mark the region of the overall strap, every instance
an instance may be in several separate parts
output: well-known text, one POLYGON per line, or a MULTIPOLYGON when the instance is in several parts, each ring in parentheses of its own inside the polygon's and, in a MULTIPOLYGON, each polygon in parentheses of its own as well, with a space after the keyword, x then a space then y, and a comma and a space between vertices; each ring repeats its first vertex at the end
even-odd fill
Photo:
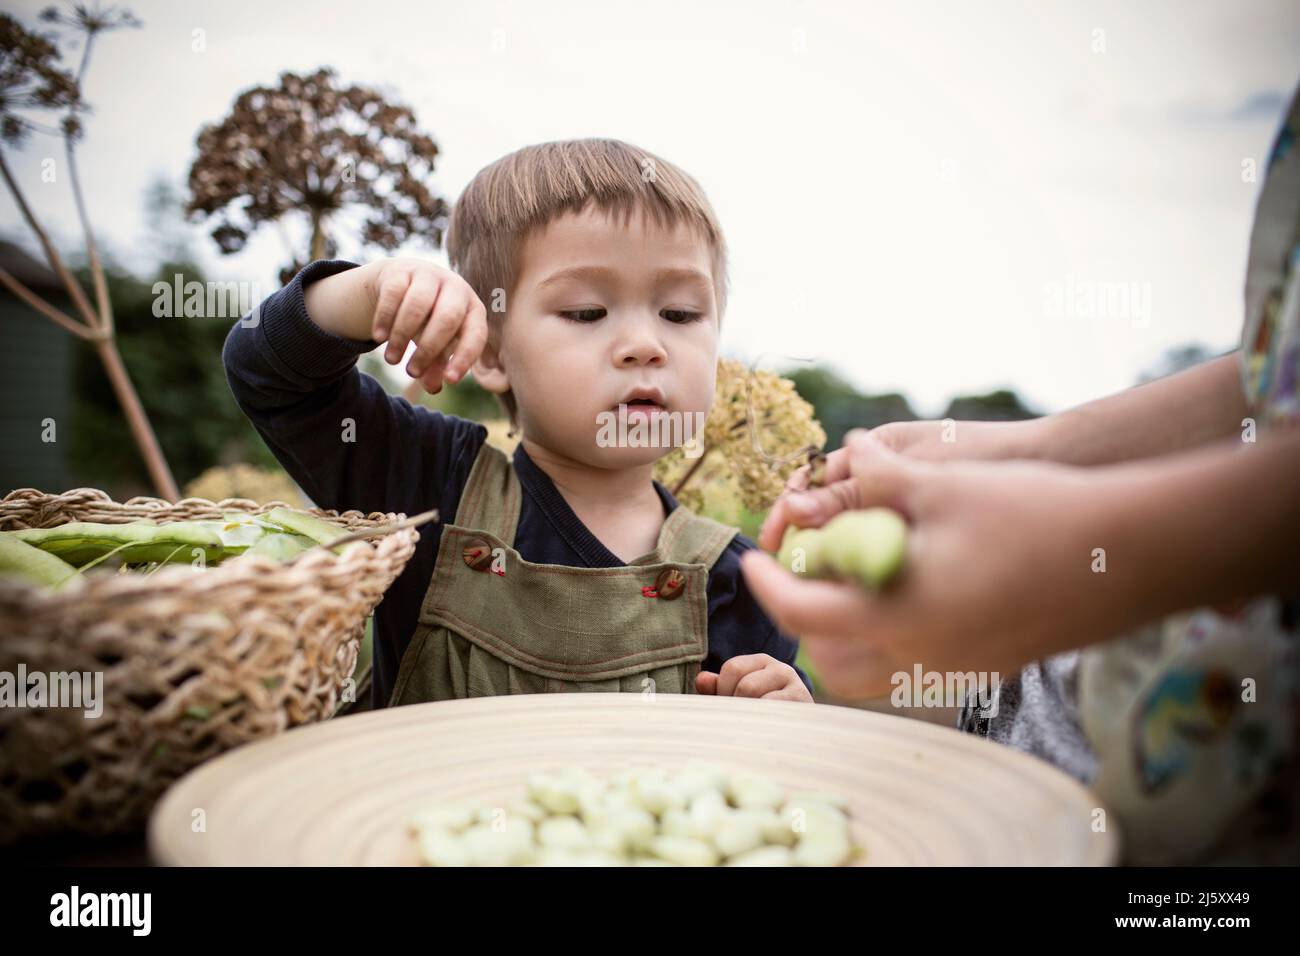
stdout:
POLYGON ((684 505, 679 504, 666 520, 659 549, 661 561, 685 564, 703 564, 706 569, 712 567, 738 533, 739 529, 696 514, 684 505))
POLYGON ((520 513, 522 490, 509 458, 503 451, 485 441, 478 452, 458 506, 454 522, 457 526, 491 533, 508 545, 512 546, 520 513))

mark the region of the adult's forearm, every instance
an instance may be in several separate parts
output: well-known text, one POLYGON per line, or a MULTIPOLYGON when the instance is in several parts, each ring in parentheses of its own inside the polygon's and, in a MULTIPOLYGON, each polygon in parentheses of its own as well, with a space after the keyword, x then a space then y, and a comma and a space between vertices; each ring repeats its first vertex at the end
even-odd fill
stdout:
POLYGON ((1264 594, 1300 595, 1300 428, 1262 433, 1254 444, 1229 440, 1188 454, 1103 470, 1092 490, 1092 509, 1097 518, 1096 547, 1105 548, 1107 597, 1132 610, 1136 620, 1149 620, 1184 608, 1230 604, 1264 594))
POLYGON ((1180 452, 1240 433, 1248 411, 1240 380, 1238 354, 1234 352, 1182 372, 1042 419, 1037 424, 1039 439, 1034 456, 1062 463, 1086 466, 1110 464, 1180 452))

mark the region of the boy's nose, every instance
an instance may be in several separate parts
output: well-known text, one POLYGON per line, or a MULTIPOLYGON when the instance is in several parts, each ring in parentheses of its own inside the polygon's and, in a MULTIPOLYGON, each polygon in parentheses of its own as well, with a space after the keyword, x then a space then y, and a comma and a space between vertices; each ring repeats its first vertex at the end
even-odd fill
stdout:
POLYGON ((636 323, 627 330, 616 345, 615 354, 616 365, 622 366, 663 364, 666 359, 666 352, 658 336, 650 324, 636 323))
POLYGON ((632 346, 619 350, 617 364, 621 366, 656 365, 663 365, 666 359, 666 353, 660 345, 649 343, 645 343, 636 346, 632 346))

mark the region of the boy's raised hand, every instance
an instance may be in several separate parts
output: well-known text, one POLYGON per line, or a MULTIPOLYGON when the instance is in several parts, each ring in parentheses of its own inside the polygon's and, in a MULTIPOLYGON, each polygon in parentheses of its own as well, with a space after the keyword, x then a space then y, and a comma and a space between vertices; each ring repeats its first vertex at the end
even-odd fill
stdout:
POLYGON ((390 365, 402 361, 409 345, 414 341, 416 348, 405 370, 412 378, 419 379, 429 392, 439 392, 444 380, 454 383, 461 380, 479 356, 487 339, 486 309, 470 286, 458 274, 430 262, 413 258, 394 258, 371 264, 367 284, 373 307, 371 339, 388 345, 383 356, 390 365))

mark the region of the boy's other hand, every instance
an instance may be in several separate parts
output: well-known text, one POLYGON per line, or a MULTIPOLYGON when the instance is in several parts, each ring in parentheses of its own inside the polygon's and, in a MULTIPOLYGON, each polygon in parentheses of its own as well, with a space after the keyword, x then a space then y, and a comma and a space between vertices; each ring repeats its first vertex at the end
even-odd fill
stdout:
POLYGON ((479 356, 487 339, 486 309, 471 287, 456 273, 424 260, 413 258, 392 258, 368 265, 367 288, 373 308, 371 338, 378 343, 387 343, 383 358, 390 364, 401 362, 411 342, 416 343, 416 350, 407 364, 406 371, 430 392, 440 392, 444 380, 455 384, 462 379, 479 356))
POLYGON ((719 673, 701 671, 696 677, 696 692, 703 695, 732 696, 812 702, 812 696, 794 668, 766 654, 761 653, 734 657, 725 662, 719 673))

